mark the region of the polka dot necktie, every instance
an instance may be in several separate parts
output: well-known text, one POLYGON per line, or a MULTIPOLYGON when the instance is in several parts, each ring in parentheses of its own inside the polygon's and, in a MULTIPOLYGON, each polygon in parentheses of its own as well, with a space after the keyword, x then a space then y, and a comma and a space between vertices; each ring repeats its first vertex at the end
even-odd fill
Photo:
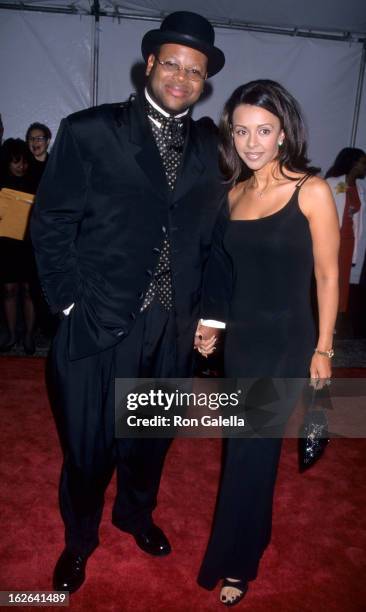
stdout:
MULTIPOLYGON (((146 100, 146 109, 155 141, 159 151, 170 190, 174 192, 178 170, 182 160, 184 140, 184 135, 185 125, 184 118, 177 119, 171 116, 165 117, 158 111, 146 100), (153 120, 155 119, 160 124, 160 128, 153 120)), ((161 247, 158 263, 144 299, 141 311, 145 310, 152 302, 155 298, 168 312, 173 308, 173 298, 171 272, 170 257, 170 242, 168 237, 166 237, 161 247)))

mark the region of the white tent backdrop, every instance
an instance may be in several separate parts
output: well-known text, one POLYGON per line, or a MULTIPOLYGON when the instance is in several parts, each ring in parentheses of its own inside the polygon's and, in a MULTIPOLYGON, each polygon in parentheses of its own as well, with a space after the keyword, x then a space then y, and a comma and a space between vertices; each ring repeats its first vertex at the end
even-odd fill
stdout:
MULTIPOLYGON (((225 69, 210 81, 212 89, 209 96, 196 107, 194 116, 210 115, 216 120, 226 98, 237 85, 254 78, 270 78, 281 81, 297 98, 303 107, 308 124, 310 156, 314 162, 326 170, 341 147, 349 145, 362 49, 362 43, 313 39, 221 28, 217 28, 216 44, 224 50, 227 60, 225 69)), ((92 104, 92 59, 94 20, 91 16, 67 15, 18 11, 0 10, 0 81, 1 85, 0 108, 5 128, 5 137, 16 136, 24 137, 27 126, 34 121, 46 122, 55 133, 61 117, 92 104)), ((132 19, 114 19, 103 16, 99 23, 100 53, 99 62, 98 103, 124 100, 134 88, 131 78, 131 67, 140 62, 140 41, 145 31, 159 25, 155 22, 132 19)), ((366 111, 362 109, 356 143, 366 149, 366 111)))
POLYGON ((5 130, 4 137, 24 137, 27 128, 32 121, 39 121, 45 123, 55 132, 62 116, 90 105, 90 95, 93 21, 90 17, 71 16, 59 14, 33 13, 2 10, 0 14, 0 84, 0 111, 5 130))

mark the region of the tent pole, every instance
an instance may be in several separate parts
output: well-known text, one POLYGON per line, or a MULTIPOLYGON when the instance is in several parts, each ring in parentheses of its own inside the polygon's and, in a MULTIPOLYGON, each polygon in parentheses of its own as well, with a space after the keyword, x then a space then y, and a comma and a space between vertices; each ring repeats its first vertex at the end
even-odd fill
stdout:
POLYGON ((350 146, 354 148, 356 141, 358 124, 361 104, 362 96, 363 84, 365 72, 366 60, 366 43, 364 43, 361 57, 357 89, 355 104, 351 136, 350 146))
POLYGON ((94 17, 93 47, 92 52, 92 72, 91 95, 91 101, 93 106, 97 106, 98 102, 99 76, 99 59, 100 37, 100 30, 99 26, 100 16, 100 7, 99 0, 94 0, 92 10, 91 12, 94 17))

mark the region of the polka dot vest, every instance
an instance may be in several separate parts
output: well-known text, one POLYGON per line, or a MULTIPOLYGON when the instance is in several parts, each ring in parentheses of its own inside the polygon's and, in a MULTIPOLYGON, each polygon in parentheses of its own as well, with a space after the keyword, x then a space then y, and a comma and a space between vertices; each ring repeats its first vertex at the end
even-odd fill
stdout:
MULTIPOLYGON (((184 118, 176 119, 173 116, 165 117, 146 100, 146 109, 155 141, 158 148, 165 172, 169 188, 174 192, 178 170, 182 160, 184 140, 184 129, 185 127, 184 118)), ((158 263, 149 286, 142 306, 141 311, 145 310, 152 302, 155 298, 169 312, 173 306, 173 299, 170 256, 170 242, 168 237, 166 237, 161 248, 158 263)))

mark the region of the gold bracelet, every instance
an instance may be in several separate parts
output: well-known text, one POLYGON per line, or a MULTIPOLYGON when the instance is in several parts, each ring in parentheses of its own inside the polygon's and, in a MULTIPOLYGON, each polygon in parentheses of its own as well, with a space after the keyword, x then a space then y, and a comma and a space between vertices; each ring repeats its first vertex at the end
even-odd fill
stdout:
POLYGON ((314 352, 322 356, 327 357, 331 359, 334 355, 334 349, 332 348, 326 351, 322 351, 315 347, 314 352))

